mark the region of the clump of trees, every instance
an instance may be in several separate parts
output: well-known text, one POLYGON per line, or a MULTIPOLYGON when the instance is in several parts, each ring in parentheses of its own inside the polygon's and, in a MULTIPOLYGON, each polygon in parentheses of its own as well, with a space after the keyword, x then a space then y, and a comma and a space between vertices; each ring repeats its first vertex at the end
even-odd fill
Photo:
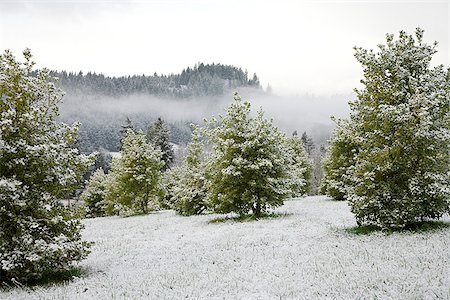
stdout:
POLYGON ((31 52, 27 49, 24 53, 25 62, 21 63, 7 50, 0 58, 0 277, 1 281, 16 280, 22 282, 39 279, 48 272, 67 271, 78 261, 87 256, 89 243, 82 241, 80 231, 83 226, 71 211, 65 209, 58 200, 65 197, 78 186, 83 174, 94 161, 94 156, 81 155, 75 147, 79 123, 71 126, 57 122, 58 106, 64 93, 49 82, 49 73, 46 69, 34 72, 31 52))
POLYGON ((91 217, 116 214, 127 216, 140 213, 146 214, 151 210, 161 207, 165 208, 172 207, 169 202, 172 192, 171 178, 169 174, 174 175, 175 171, 170 173, 168 169, 174 158, 172 146, 169 142, 169 131, 164 121, 160 118, 148 129, 146 135, 141 131, 135 133, 131 119, 127 118, 121 132, 122 136, 120 157, 113 159, 111 169, 108 174, 104 174, 103 170, 97 170, 91 177, 84 192, 81 197, 85 205, 85 217, 91 217), (166 188, 170 185, 170 189, 166 188))
POLYGON ((171 202, 178 212, 185 215, 198 214, 208 209, 215 212, 224 213, 252 214, 256 217, 260 217, 269 209, 282 205, 284 199, 293 195, 299 196, 306 193, 311 172, 310 165, 306 152, 301 141, 297 138, 288 139, 273 125, 272 120, 265 118, 261 109, 254 118, 250 114, 250 103, 242 100, 239 94, 235 93, 233 103, 228 107, 226 115, 209 121, 205 127, 196 129, 192 143, 188 146, 188 153, 182 166, 172 173, 178 179, 173 188, 174 192, 171 202), (208 147, 203 147, 202 142, 206 142, 208 147), (200 131, 204 139, 200 138, 200 131))
POLYGON ((415 36, 401 32, 397 40, 391 35, 387 35, 386 45, 380 45, 378 52, 357 48, 355 56, 364 69, 363 89, 357 91, 358 98, 351 106, 353 111, 347 124, 340 124, 331 144, 329 161, 325 164, 328 182, 327 193, 332 196, 348 199, 359 225, 373 225, 383 227, 406 227, 416 222, 441 217, 450 207, 450 117, 450 72, 442 66, 431 67, 430 62, 436 51, 437 42, 430 46, 423 42, 423 30, 417 29, 415 36))

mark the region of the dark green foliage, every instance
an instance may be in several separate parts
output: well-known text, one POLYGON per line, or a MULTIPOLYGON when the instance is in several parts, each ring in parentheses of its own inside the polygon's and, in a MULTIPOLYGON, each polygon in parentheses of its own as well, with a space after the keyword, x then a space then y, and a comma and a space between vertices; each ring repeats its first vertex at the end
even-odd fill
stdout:
POLYGON ((422 222, 411 223, 407 226, 403 227, 398 227, 384 228, 374 225, 370 225, 358 226, 346 229, 348 233, 359 235, 366 235, 377 232, 382 232, 387 234, 391 234, 397 232, 403 232, 408 231, 412 233, 424 233, 432 231, 442 230, 450 228, 450 223, 446 222, 438 221, 426 221, 422 222))
POLYGON ((314 149, 315 149, 315 145, 313 140, 312 138, 308 136, 306 132, 305 131, 302 135, 301 140, 308 155, 309 156, 311 157, 312 154, 314 149))
POLYGON ((267 212, 257 216, 253 214, 246 214, 242 215, 221 217, 215 218, 209 221, 209 223, 222 223, 230 221, 235 222, 248 222, 255 221, 263 219, 276 219, 288 216, 290 214, 282 213, 267 212))
POLYGON ((119 150, 122 150, 124 140, 126 137, 128 133, 128 130, 135 131, 134 126, 130 118, 127 116, 124 124, 121 125, 120 136, 121 136, 120 141, 120 146, 119 150))
POLYGON ((174 153, 173 148, 169 141, 169 136, 170 132, 167 125, 160 116, 148 129, 146 135, 147 141, 151 143, 156 147, 160 149, 162 153, 162 160, 164 163, 162 170, 163 171, 167 170, 172 165, 174 158, 174 153))

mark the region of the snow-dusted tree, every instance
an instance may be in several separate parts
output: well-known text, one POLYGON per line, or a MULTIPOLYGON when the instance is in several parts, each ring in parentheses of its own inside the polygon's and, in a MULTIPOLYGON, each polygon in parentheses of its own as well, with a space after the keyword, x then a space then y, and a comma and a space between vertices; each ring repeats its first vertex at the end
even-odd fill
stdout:
POLYGON ((174 159, 174 153, 173 148, 169 141, 169 135, 170 133, 167 125, 161 117, 159 117, 152 126, 149 127, 147 133, 147 140, 160 149, 162 153, 162 159, 165 163, 163 166, 163 171, 170 167, 174 159))
POLYGON ((160 200, 159 206, 163 209, 174 209, 175 205, 174 190, 181 180, 182 174, 182 170, 181 166, 175 166, 163 172, 161 182, 162 190, 163 194, 160 200))
POLYGON ((193 215, 202 213, 206 208, 206 200, 208 193, 206 174, 206 167, 204 157, 204 146, 201 140, 200 131, 198 128, 194 128, 192 139, 192 141, 187 148, 187 155, 182 164, 175 173, 178 177, 178 182, 174 185, 172 190, 174 207, 179 214, 186 215, 193 215))
POLYGON ((121 126, 120 134, 121 136, 120 141, 120 145, 119 150, 121 150, 122 149, 124 140, 129 130, 130 130, 134 131, 134 127, 133 123, 129 117, 127 116, 125 121, 121 126))
POLYGON ((348 195, 352 211, 356 216, 358 224, 370 224, 385 227, 405 227, 412 223, 429 218, 438 218, 450 209, 450 162, 449 158, 450 148, 449 108, 450 102, 450 90, 449 71, 442 66, 431 67, 430 62, 436 51, 437 42, 430 46, 423 42, 423 30, 417 29, 415 37, 402 31, 396 41, 393 35, 387 35, 387 44, 379 46, 379 52, 357 48, 355 56, 364 68, 364 89, 356 91, 358 98, 352 105, 352 121, 355 128, 355 141, 360 145, 354 166, 350 167, 352 185, 348 195))
POLYGON ((255 118, 250 118, 250 102, 242 102, 240 95, 235 92, 234 101, 227 110, 227 115, 221 118, 218 124, 214 119, 210 121, 210 127, 207 131, 207 135, 213 146, 213 150, 209 165, 208 176, 210 180, 209 197, 209 203, 216 212, 224 213, 233 212, 244 214, 251 212, 257 217, 264 213, 268 208, 282 205, 284 199, 291 194, 291 187, 290 170, 288 165, 290 158, 289 152, 286 148, 285 138, 272 123, 272 120, 265 118, 261 109, 255 118))
POLYGON ((314 142, 312 138, 308 136, 306 132, 305 131, 302 135, 301 140, 308 155, 308 156, 312 157, 311 156, 315 148, 315 146, 314 142))
POLYGON ((98 168, 93 174, 90 178, 89 182, 85 190, 80 197, 84 204, 86 213, 86 217, 97 217, 104 216, 106 211, 105 193, 106 177, 107 176, 104 172, 102 168, 98 168))
POLYGON ((355 165, 355 157, 358 148, 354 136, 355 134, 352 128, 352 123, 348 120, 338 120, 330 143, 327 155, 323 161, 324 177, 320 188, 322 193, 327 195, 336 200, 346 200, 346 190, 350 185, 348 172, 349 167, 355 165))
POLYGON ((138 213, 148 213, 149 204, 156 204, 161 192, 161 188, 160 184, 161 178, 161 168, 164 163, 161 159, 161 151, 146 141, 145 135, 141 132, 135 133, 129 129, 123 142, 123 146, 121 152, 121 157, 113 160, 112 168, 106 181, 106 194, 105 198, 109 207, 106 211, 126 215, 138 213))
POLYGON ((33 62, 29 49, 24 54, 25 62, 20 64, 8 50, 0 58, 0 276, 0 281, 15 279, 24 282, 42 277, 47 272, 69 270, 73 263, 87 256, 89 243, 81 241, 80 231, 82 226, 72 213, 64 208, 58 200, 70 193, 78 184, 83 174, 96 157, 80 155, 74 146, 77 136, 78 124, 71 126, 55 122, 58 115, 58 105, 64 93, 49 82, 48 70, 41 70, 33 73, 33 62))
POLYGON ((291 161, 289 165, 291 168, 292 190, 292 196, 297 197, 303 196, 307 194, 309 190, 312 173, 312 165, 307 153, 303 145, 302 140, 298 138, 298 136, 294 135, 291 137, 286 139, 286 144, 291 157, 291 161))

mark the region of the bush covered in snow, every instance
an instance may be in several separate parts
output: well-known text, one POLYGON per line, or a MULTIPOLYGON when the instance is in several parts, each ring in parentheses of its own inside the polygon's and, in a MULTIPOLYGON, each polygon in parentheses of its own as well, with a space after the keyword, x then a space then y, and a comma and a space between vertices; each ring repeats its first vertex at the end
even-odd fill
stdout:
POLYGON ((276 207, 283 204, 283 200, 292 194, 291 162, 292 158, 287 148, 284 135, 272 124, 272 120, 265 118, 261 109, 254 118, 250 116, 250 103, 242 101, 240 96, 235 92, 235 100, 227 110, 227 115, 220 117, 220 122, 214 119, 210 121, 210 126, 206 131, 207 136, 213 147, 211 157, 208 164, 209 192, 209 204, 214 211, 222 213, 235 212, 241 214, 252 212, 255 216, 259 216, 271 207, 276 207))
POLYGON ((74 262, 87 256, 89 244, 81 241, 80 231, 83 225, 61 206, 58 200, 68 195, 79 183, 83 174, 94 161, 94 157, 81 155, 74 145, 77 139, 78 125, 71 126, 57 123, 58 109, 57 105, 61 101, 63 93, 49 82, 48 70, 41 70, 34 74, 30 51, 24 51, 25 63, 19 63, 9 51, 0 56, 0 238, 0 281, 17 280, 25 282, 32 279, 38 279, 46 272, 68 270, 74 262))
POLYGON ((164 163, 161 158, 161 151, 146 141, 146 136, 141 132, 135 133, 129 128, 123 142, 120 157, 113 159, 111 172, 107 175, 105 194, 105 200, 107 203, 107 213, 111 214, 128 215, 140 213, 147 213, 151 206, 157 206, 159 197, 161 196, 161 169, 164 163))
POLYGON ((378 52, 357 48, 355 56, 364 68, 363 90, 357 90, 358 99, 352 105, 353 112, 351 116, 353 138, 358 145, 358 151, 355 157, 355 164, 348 169, 349 181, 347 196, 358 223, 386 227, 404 227, 427 218, 440 218, 450 207, 450 85, 449 71, 442 66, 431 67, 430 62, 436 51, 436 44, 428 45, 423 42, 423 30, 417 29, 415 36, 400 32, 399 38, 395 41, 393 35, 387 35, 386 45, 380 45, 378 52))

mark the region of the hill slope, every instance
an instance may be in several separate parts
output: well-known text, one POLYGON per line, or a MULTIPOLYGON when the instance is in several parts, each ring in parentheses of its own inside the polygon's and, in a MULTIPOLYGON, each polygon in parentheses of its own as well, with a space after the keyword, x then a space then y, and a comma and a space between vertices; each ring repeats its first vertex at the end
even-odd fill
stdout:
POLYGON ((168 210, 149 215, 126 218, 111 217, 85 220, 84 238, 96 242, 91 255, 81 264, 88 274, 67 284, 45 288, 39 287, 32 291, 17 289, 7 292, 0 292, 0 299, 116 299, 243 298, 272 299, 285 298, 308 299, 326 298, 333 299, 377 298, 386 299, 415 299, 434 298, 445 299, 450 297, 450 228, 441 231, 422 233, 396 233, 389 235, 379 233, 363 236, 348 233, 345 229, 356 225, 346 203, 329 201, 324 197, 309 197, 288 202, 277 211, 287 215, 279 218, 244 223, 230 222, 208 223, 220 215, 181 217, 168 210))

